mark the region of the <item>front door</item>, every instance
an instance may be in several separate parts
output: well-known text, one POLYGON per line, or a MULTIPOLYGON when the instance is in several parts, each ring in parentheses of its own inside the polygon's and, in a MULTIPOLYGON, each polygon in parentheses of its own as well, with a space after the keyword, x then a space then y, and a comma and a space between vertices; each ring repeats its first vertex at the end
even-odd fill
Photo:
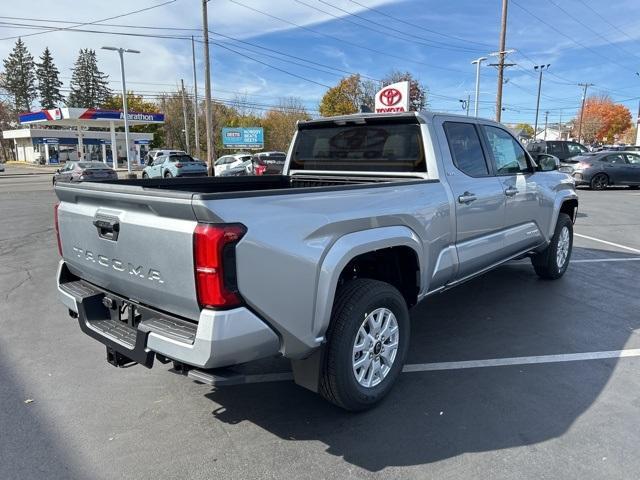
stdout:
POLYGON ((504 243, 504 254, 511 256, 538 245, 544 241, 543 232, 550 221, 548 214, 549 208, 541 208, 541 196, 538 181, 543 173, 534 171, 533 165, 521 144, 506 129, 493 125, 483 125, 483 130, 493 164, 494 171, 501 184, 506 200, 504 243))
POLYGON ((456 245, 459 262, 459 267, 456 278, 460 280, 500 261, 505 209, 505 196, 500 182, 492 173, 480 139, 480 133, 476 125, 470 122, 444 121, 443 126, 444 134, 443 147, 446 178, 454 197, 456 216, 456 245))
POLYGON ((640 184, 640 154, 636 153, 628 153, 624 153, 628 163, 625 167, 626 171, 626 183, 634 185, 640 184))

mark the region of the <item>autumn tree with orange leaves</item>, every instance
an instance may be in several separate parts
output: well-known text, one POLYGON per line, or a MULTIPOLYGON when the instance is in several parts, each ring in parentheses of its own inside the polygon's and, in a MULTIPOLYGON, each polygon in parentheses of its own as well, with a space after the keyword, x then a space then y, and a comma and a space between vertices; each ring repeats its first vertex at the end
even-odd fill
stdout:
MULTIPOLYGON (((612 143, 617 139, 616 137, 622 134, 631 127, 631 121, 632 117, 631 113, 627 107, 621 104, 616 104, 609 96, 592 96, 587 98, 584 108, 575 123, 576 129, 582 116, 582 140, 586 143, 592 143, 598 141, 602 141, 606 143, 612 143)), ((577 137, 577 130, 573 135, 577 137)))

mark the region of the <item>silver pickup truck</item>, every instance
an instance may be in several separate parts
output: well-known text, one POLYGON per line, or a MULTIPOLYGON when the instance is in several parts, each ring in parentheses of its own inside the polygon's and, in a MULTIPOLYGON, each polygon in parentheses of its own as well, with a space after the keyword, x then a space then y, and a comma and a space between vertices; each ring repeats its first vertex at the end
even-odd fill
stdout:
POLYGON ((314 120, 299 123, 281 176, 137 180, 55 185, 59 201, 54 213, 61 259, 57 276, 59 297, 85 333, 107 346, 107 360, 118 367, 135 362, 151 368, 154 361, 169 362, 195 378, 214 376, 223 368, 281 354, 292 361, 294 381, 347 410, 365 410, 385 396, 402 370, 409 344, 409 309, 427 296, 446 290, 512 259, 529 257, 538 276, 555 280, 565 274, 572 251, 573 225, 579 205, 572 180, 552 163, 537 166, 522 146, 503 125, 487 120, 436 113, 363 114, 314 120))

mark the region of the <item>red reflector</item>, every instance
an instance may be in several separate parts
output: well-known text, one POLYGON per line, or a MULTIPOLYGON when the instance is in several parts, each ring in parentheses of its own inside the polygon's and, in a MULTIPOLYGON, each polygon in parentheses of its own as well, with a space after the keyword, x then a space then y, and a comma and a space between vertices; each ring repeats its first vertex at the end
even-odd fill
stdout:
POLYGON ((182 168, 183 166, 183 164, 179 163, 175 164, 175 167, 178 168, 182 168))
POLYGON ((59 206, 59 202, 55 204, 54 209, 54 225, 56 234, 58 250, 60 256, 62 256, 62 249, 60 236, 59 225, 58 212, 59 206))
POLYGON ((255 168, 255 174, 259 176, 263 175, 266 170, 266 166, 264 165, 256 165, 255 168))
MULTIPOLYGON (((237 292, 225 283, 225 279, 235 282, 235 278, 231 279, 225 277, 225 264, 223 255, 225 246, 239 241, 246 232, 246 228, 239 224, 225 224, 221 225, 207 224, 197 224, 194 233, 194 260, 197 292, 199 304, 203 308, 217 308, 221 307, 228 308, 238 305, 241 301, 237 292)), ((227 268, 235 268, 235 265, 226 265, 227 268)))

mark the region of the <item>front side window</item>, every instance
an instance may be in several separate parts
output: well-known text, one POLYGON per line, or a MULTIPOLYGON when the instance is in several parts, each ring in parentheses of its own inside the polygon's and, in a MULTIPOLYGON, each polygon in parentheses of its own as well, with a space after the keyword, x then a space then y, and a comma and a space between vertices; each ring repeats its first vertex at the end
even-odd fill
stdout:
POLYGON ((499 175, 516 174, 530 171, 525 151, 521 146, 509 133, 502 129, 492 126, 485 126, 485 131, 489 146, 491 150, 495 164, 496 172, 499 175))
POLYGON ((164 162, 166 158, 166 156, 160 156, 156 158, 153 164, 155 166, 162 165, 164 162))
POLYGON ((458 122, 444 122, 444 128, 454 164, 460 170, 464 173, 470 176, 475 177, 487 176, 489 172, 484 154, 476 128, 474 124, 458 122))
POLYGON ((605 161, 608 163, 615 164, 626 164, 626 160, 624 158, 622 154, 614 154, 616 155, 611 155, 607 156, 605 161))
MULTIPOLYGON (((362 125, 337 125, 333 123, 306 126, 299 130, 291 159, 291 169, 298 170, 369 171, 386 172, 426 172, 426 164, 419 123, 398 123, 380 122, 373 119, 362 125)), ((265 161, 272 157, 259 158, 258 163, 265 161)))
POLYGON ((568 142, 567 145, 568 150, 570 154, 574 155, 578 155, 584 153, 585 153, 589 150, 587 148, 577 143, 573 142, 568 142))

